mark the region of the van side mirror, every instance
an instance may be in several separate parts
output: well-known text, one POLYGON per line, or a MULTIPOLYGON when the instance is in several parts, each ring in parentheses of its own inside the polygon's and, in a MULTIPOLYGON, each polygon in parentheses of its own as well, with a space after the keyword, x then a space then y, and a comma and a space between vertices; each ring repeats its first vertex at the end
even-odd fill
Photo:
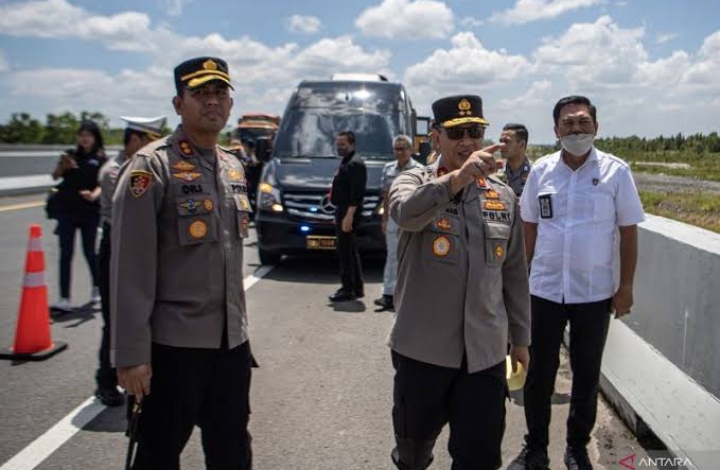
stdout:
POLYGON ((255 155, 258 160, 262 162, 266 162, 269 160, 271 148, 270 145, 270 140, 261 138, 256 140, 255 145, 256 143, 255 150, 255 155))

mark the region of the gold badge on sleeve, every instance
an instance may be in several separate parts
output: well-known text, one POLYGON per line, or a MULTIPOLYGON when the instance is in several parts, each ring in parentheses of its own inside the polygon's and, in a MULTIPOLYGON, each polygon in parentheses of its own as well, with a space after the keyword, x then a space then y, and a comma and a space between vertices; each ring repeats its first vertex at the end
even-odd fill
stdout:
POLYGON ((130 175, 129 184, 129 190, 133 196, 137 198, 141 196, 146 193, 151 186, 153 178, 152 173, 144 170, 132 170, 130 175))
POLYGON ((444 235, 436 238, 433 242, 433 247, 432 245, 433 252, 436 256, 445 257, 450 253, 452 245, 450 239, 444 235))
POLYGON ((196 239, 203 238, 207 234, 208 228, 207 224, 201 220, 195 220, 189 225, 188 230, 191 237, 196 239))

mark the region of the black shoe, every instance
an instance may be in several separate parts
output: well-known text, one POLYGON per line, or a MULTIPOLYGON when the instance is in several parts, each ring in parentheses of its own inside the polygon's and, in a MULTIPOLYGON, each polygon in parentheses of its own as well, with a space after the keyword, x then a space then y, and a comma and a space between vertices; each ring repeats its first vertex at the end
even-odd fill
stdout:
POLYGON ((590 461, 586 447, 580 448, 567 447, 565 452, 564 461, 568 470, 593 470, 593 467, 590 461))
POLYGON ((95 391, 95 395, 100 401, 100 402, 106 406, 113 407, 120 406, 124 404, 124 396, 114 387, 110 388, 99 388, 95 391))
POLYGON ((364 291, 362 290, 355 292, 355 298, 357 298, 359 299, 364 297, 364 291))
POLYGON ((345 301, 354 300, 358 297, 355 294, 342 289, 340 289, 335 293, 329 296, 329 300, 332 302, 340 302, 345 301))
POLYGON ((382 307, 383 310, 390 310, 394 309, 394 305, 393 296, 389 295, 383 295, 381 298, 374 300, 374 304, 378 306, 382 307))
POLYGON ((511 462, 507 468, 507 470, 549 470, 549 459, 547 455, 547 451, 544 449, 535 449, 526 444, 525 444, 520 454, 511 462))

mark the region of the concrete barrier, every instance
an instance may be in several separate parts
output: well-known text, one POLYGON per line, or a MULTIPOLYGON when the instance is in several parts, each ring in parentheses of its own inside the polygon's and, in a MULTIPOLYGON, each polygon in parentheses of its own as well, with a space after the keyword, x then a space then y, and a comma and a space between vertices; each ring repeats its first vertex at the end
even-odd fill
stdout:
POLYGON ((648 220, 640 225, 638 266, 635 283, 635 304, 632 314, 622 321, 612 321, 603 360, 601 386, 603 393, 620 413, 637 436, 649 430, 664 442, 668 450, 683 460, 687 467, 708 470, 720 468, 720 320, 720 235, 696 227, 655 216, 648 216, 648 220))

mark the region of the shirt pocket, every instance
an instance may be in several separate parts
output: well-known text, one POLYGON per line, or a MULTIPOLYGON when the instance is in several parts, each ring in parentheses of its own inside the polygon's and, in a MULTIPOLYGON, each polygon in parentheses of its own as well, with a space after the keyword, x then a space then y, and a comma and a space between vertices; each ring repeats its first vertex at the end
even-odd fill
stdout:
POLYGON ((460 256, 459 252, 460 242, 459 236, 461 227, 460 220, 455 216, 447 212, 443 212, 428 225, 422 234, 423 238, 423 251, 426 258, 432 262, 439 262, 451 264, 458 264, 460 256))
POLYGON ((207 195, 200 195, 196 197, 184 198, 180 198, 176 200, 177 211, 178 239, 180 246, 186 246, 217 241, 217 229, 213 211, 215 203, 211 197, 207 195))
POLYGON ((246 194, 237 194, 233 196, 235 204, 237 224, 237 231, 239 238, 243 239, 249 237, 249 225, 251 208, 249 200, 246 194))
POLYGON ((594 222, 606 222, 615 220, 615 202, 611 193, 604 190, 598 190, 594 195, 594 222))
POLYGON ((484 223, 485 247, 485 257, 486 265, 492 267, 501 267, 506 259, 507 253, 508 243, 511 231, 511 226, 506 224, 484 223))

